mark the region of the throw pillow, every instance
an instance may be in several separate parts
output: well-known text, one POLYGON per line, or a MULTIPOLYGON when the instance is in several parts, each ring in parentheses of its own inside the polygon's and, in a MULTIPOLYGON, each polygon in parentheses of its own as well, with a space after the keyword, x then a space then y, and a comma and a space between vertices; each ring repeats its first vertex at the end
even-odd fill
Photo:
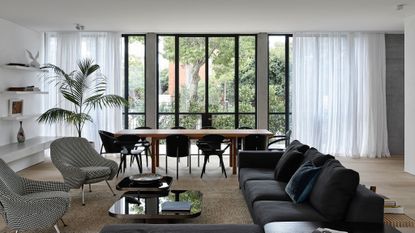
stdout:
POLYGON ((287 183, 291 178, 292 176, 300 166, 303 160, 303 153, 302 153, 297 150, 291 150, 286 152, 285 152, 280 159, 277 164, 274 175, 275 180, 285 182, 287 183))
POLYGON ((312 162, 314 166, 319 167, 323 166, 326 162, 332 159, 334 159, 334 156, 327 154, 328 155, 319 156, 311 160, 311 162, 312 162))
POLYGON ((350 202, 354 196, 359 182, 359 174, 355 171, 343 167, 339 161, 332 159, 325 163, 318 177, 310 194, 309 203, 321 214, 329 221, 343 221, 346 215, 350 202))
POLYGON ((307 145, 301 143, 301 142, 297 140, 293 140, 288 146, 285 151, 286 152, 292 150, 296 150, 304 154, 310 147, 307 145))
POLYGON ((316 180, 320 172, 321 167, 317 167, 313 165, 314 164, 310 161, 303 164, 294 174, 291 178, 287 185, 285 189, 286 193, 290 196, 294 203, 301 203, 307 200, 310 194, 316 180))

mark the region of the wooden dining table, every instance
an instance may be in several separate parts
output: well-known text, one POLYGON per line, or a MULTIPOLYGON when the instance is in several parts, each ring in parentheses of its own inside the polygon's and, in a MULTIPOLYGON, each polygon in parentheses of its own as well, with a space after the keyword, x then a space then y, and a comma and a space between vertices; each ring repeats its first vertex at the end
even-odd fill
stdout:
POLYGON ((230 165, 232 168, 232 173, 236 175, 237 168, 237 164, 236 160, 238 147, 238 138, 242 138, 248 135, 253 134, 259 134, 268 136, 272 136, 273 133, 265 129, 124 129, 126 130, 121 130, 115 133, 115 137, 122 135, 136 135, 142 137, 151 138, 151 149, 152 153, 151 172, 155 174, 156 169, 159 165, 159 140, 166 139, 167 136, 176 134, 179 135, 185 135, 192 139, 199 139, 206 135, 212 134, 216 134, 223 135, 225 138, 230 139, 231 144, 230 149, 230 165))

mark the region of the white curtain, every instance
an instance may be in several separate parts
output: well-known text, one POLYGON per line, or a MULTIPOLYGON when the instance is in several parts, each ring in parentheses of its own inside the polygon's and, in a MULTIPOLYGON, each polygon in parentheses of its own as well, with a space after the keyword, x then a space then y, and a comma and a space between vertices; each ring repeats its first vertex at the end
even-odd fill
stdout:
MULTIPOLYGON (((58 66, 68 73, 77 69, 77 62, 83 58, 92 58, 96 64, 100 65, 100 72, 106 77, 107 85, 107 94, 115 94, 123 96, 122 85, 122 73, 121 64, 122 60, 121 43, 121 34, 112 32, 52 32, 46 34, 46 41, 45 46, 46 50, 45 63, 50 63, 58 66)), ((81 135, 91 141, 94 141, 97 148, 100 144, 98 132, 100 129, 112 132, 117 131, 123 128, 122 112, 122 108, 106 108, 94 110, 90 114, 93 119, 93 123, 86 123, 81 135)), ((54 107, 61 107, 67 109, 71 109, 72 105, 64 99, 54 85, 45 84, 49 92, 48 100, 46 102, 46 109, 54 107)), ((46 131, 49 135, 62 136, 77 136, 75 128, 66 124, 54 124, 46 127, 46 131)))
POLYGON ((376 157, 389 156, 387 141, 385 74, 385 43, 384 34, 378 33, 295 33, 293 37, 293 69, 292 92, 292 111, 293 137, 318 149, 322 152, 340 156, 359 157, 376 157))

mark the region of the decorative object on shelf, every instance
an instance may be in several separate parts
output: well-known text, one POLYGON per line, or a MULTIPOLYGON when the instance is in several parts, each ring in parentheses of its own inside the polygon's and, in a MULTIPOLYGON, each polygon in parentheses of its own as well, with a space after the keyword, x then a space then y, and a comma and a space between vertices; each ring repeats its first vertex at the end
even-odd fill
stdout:
POLYGON ((19 121, 20 125, 20 127, 17 134, 17 139, 18 143, 22 143, 25 142, 25 135, 22 125, 22 121, 19 121))
POLYGON ((37 60, 39 57, 39 50, 37 53, 35 57, 34 57, 30 51, 26 49, 26 53, 27 52, 30 59, 32 59, 32 60, 29 64, 31 67, 40 68, 40 65, 38 61, 37 60))
POLYGON ((14 99, 9 99, 9 116, 16 116, 23 115, 23 99, 12 98, 14 99))
POLYGON ((74 105, 74 110, 69 110, 57 107, 49 109, 36 120, 41 123, 50 123, 65 122, 74 126, 75 127, 79 138, 82 136, 82 130, 86 122, 93 122, 92 118, 89 114, 92 109, 101 109, 104 107, 122 107, 128 105, 128 101, 124 98, 120 96, 112 94, 105 94, 106 86, 106 77, 99 72, 95 72, 101 67, 97 64, 94 64, 92 59, 87 58, 78 61, 78 70, 67 73, 57 66, 52 64, 45 65, 42 69, 47 69, 53 71, 53 75, 46 77, 53 83, 55 83, 63 97, 74 105))

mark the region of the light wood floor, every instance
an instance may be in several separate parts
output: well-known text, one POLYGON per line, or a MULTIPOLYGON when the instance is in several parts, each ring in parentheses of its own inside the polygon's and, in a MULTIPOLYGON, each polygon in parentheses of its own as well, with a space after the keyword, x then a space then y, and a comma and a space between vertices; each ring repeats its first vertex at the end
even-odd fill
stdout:
MULTIPOLYGON (((377 192, 397 201, 400 205, 404 206, 406 214, 415 219, 415 176, 405 172, 403 170, 404 165, 403 156, 392 156, 391 158, 373 159, 362 159, 338 158, 344 166, 358 171, 360 175, 360 182, 368 187, 373 185, 377 187, 377 192)), ((39 170, 39 166, 33 166, 18 173, 24 176, 36 179, 51 180, 61 179, 58 175, 57 171, 49 172, 43 172, 39 170)), ((220 175, 220 170, 211 162, 212 167, 207 175, 210 176, 220 175)), ((193 175, 195 179, 199 179, 200 169, 196 167, 196 162, 194 162, 192 167, 195 167, 193 175)), ((415 229, 399 229, 403 232, 415 232, 415 229)), ((181 176, 189 175, 183 166, 181 176)), ((228 174, 232 174, 229 168, 227 168, 228 174)), ((170 172, 169 168, 169 174, 174 174, 174 169, 170 172)), ((225 165, 227 165, 227 159, 225 159, 225 165)), ((50 164, 50 159, 46 161, 50 164)), ((161 172, 164 174, 164 168, 161 172)), ((163 159, 162 162, 164 166, 163 159)))

